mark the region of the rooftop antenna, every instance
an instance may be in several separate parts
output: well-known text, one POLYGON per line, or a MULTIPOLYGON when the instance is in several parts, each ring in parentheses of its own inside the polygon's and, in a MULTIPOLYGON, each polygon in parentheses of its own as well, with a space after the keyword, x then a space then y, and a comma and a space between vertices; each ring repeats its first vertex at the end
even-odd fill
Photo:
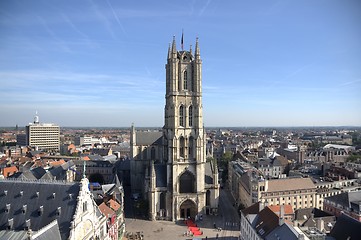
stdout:
POLYGON ((39 123, 39 119, 38 112, 37 110, 34 117, 34 124, 38 124, 39 123))

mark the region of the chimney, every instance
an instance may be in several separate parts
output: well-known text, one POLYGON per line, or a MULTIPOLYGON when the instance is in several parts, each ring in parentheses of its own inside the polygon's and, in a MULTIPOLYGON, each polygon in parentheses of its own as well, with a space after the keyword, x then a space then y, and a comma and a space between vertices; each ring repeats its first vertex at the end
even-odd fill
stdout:
POLYGON ((57 211, 56 213, 59 217, 61 213, 61 207, 59 207, 58 206, 57 211))
POLYGON ((317 229, 321 231, 322 233, 324 229, 324 220, 319 218, 317 218, 316 221, 316 225, 317 229))
POLYGON ((260 201, 259 204, 259 212, 263 210, 265 206, 264 202, 260 201))
POLYGON ((13 218, 9 219, 8 220, 8 230, 12 230, 13 228, 13 218))
POLYGON ((5 212, 7 212, 7 214, 10 210, 11 204, 9 203, 10 204, 6 204, 6 207, 5 212))
POLYGON ((280 205, 280 209, 279 222, 279 226, 283 225, 284 223, 284 205, 280 205))
POLYGON ((25 214, 27 210, 27 205, 26 204, 22 206, 22 213, 25 214))

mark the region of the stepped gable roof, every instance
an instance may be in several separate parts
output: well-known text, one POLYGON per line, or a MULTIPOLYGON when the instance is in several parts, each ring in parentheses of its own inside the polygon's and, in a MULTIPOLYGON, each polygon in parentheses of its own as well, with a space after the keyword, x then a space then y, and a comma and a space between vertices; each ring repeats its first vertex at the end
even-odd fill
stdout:
POLYGON ((167 187, 167 165, 165 164, 154 164, 154 168, 156 176, 156 187, 167 187))
POLYGON ((136 132, 136 145, 144 145, 144 146, 156 144, 160 144, 162 143, 162 139, 163 133, 160 131, 138 131, 140 132, 136 132))
POLYGON ((283 179, 272 179, 268 181, 268 187, 267 192, 287 191, 298 190, 314 188, 316 188, 315 185, 311 179, 312 178, 287 178, 283 179))
POLYGON ((330 233, 330 236, 334 237, 336 239, 352 239, 350 240, 357 239, 361 239, 361 232, 360 230, 361 226, 361 222, 358 221, 344 214, 341 214, 337 219, 337 220, 334 227, 333 228, 330 233))
POLYGON ((8 220, 13 218, 13 222, 11 230, 16 231, 24 230, 26 226, 26 221, 30 219, 30 225, 33 232, 43 228, 55 220, 58 221, 60 234, 62 239, 68 239, 70 231, 70 225, 76 209, 77 203, 77 199, 80 189, 80 183, 71 183, 39 181, 27 181, 15 179, 16 180, 0 180, 0 209, 2 210, 0 213, 0 230, 7 230, 9 225, 8 220), (10 209, 7 211, 4 209, 10 209))

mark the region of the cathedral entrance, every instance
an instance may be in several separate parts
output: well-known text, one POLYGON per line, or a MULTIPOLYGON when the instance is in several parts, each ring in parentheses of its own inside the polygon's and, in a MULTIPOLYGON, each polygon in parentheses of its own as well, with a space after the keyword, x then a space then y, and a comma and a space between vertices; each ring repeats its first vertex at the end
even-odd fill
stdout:
POLYGON ((196 205, 193 201, 188 199, 189 200, 184 201, 180 206, 180 217, 184 219, 190 218, 194 218, 195 217, 197 213, 197 209, 196 205))

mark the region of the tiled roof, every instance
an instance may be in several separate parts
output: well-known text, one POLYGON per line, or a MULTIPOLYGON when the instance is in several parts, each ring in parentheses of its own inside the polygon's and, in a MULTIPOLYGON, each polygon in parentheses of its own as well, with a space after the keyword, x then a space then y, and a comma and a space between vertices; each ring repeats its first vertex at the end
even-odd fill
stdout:
POLYGON ((310 178, 287 178, 285 179, 273 179, 268 181, 268 187, 267 192, 287 191, 297 190, 308 189, 316 188, 314 183, 313 182, 310 178))
POLYGON ((59 166, 65 163, 65 160, 64 159, 60 159, 62 160, 50 162, 50 165, 53 166, 59 166))
POLYGON ((18 172, 18 170, 16 166, 12 166, 10 167, 5 167, 3 170, 3 175, 5 178, 17 172, 18 172))
POLYGON ((108 202, 110 208, 114 210, 115 211, 116 211, 120 208, 120 204, 115 201, 116 200, 110 199, 108 202))
POLYGON ((99 210, 103 213, 102 214, 106 216, 107 218, 115 213, 111 208, 109 208, 104 202, 98 206, 99 210))
MULTIPOLYGON (((284 209, 284 214, 286 215, 290 215, 294 214, 294 213, 293 209, 291 205, 282 205, 284 209)), ((280 216, 280 212, 281 206, 279 205, 271 205, 273 206, 268 206, 268 208, 269 208, 275 213, 279 216, 280 216)))

